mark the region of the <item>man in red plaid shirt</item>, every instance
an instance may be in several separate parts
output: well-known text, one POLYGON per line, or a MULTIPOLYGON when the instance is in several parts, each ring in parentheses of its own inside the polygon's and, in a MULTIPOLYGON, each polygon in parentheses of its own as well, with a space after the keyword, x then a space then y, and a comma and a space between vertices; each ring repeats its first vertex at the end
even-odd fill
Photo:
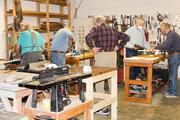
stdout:
POLYGON ((90 31, 86 37, 86 42, 87 44, 95 53, 103 51, 103 52, 107 52, 116 51, 124 47, 125 44, 130 40, 129 36, 123 33, 118 31, 117 29, 107 25, 105 22, 105 18, 102 16, 98 16, 96 19, 96 27, 93 27, 90 31))
MULTIPOLYGON (((96 53, 95 56, 95 66, 110 67, 115 67, 116 69, 117 63, 117 52, 118 50, 123 48, 126 43, 130 40, 130 37, 127 35, 123 33, 118 31, 117 29, 107 25, 105 22, 106 21, 104 17, 102 16, 97 16, 96 19, 96 26, 92 28, 85 38, 86 40, 87 45, 89 46, 92 51, 96 53)), ((109 113, 108 107, 107 107, 103 109, 97 112, 97 113, 105 115, 108 115, 109 113)), ((105 92, 109 92, 108 80, 105 80, 104 84, 104 88, 105 92)), ((96 91, 102 91, 101 88, 101 83, 97 83, 98 85, 98 90, 96 91)))

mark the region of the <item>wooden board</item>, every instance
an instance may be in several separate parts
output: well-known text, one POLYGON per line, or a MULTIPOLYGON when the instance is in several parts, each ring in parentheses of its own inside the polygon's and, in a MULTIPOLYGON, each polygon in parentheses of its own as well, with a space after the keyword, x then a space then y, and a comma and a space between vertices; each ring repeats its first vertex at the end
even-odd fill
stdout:
POLYGON ((78 97, 73 97, 69 98, 71 99, 71 104, 65 107, 64 106, 64 110, 60 112, 52 112, 48 109, 49 107, 44 106, 42 102, 40 102, 37 104, 37 108, 31 108, 30 106, 26 106, 24 109, 24 113, 28 115, 29 115, 29 120, 34 120, 34 117, 37 115, 46 115, 50 116, 55 119, 60 120, 66 120, 70 118, 74 117, 80 114, 80 113, 84 113, 84 120, 90 120, 90 110, 93 104, 93 102, 89 100, 84 101, 86 102, 81 103, 78 97))
POLYGON ((29 73, 19 72, 8 70, 0 70, 0 82, 2 83, 3 81, 3 84, 17 84, 21 82, 30 81, 33 79, 31 78, 35 76, 38 74, 29 73))
POLYGON ((161 56, 147 55, 145 56, 136 56, 128 58, 125 58, 125 62, 129 63, 127 62, 140 63, 148 63, 146 64, 151 63, 155 63, 159 61, 159 60, 163 58, 161 56))

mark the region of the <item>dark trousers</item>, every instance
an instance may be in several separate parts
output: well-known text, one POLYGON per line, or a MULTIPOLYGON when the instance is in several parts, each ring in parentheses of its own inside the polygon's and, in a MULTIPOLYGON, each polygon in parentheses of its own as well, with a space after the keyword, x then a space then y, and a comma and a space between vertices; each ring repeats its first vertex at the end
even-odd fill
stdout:
POLYGON ((178 74, 178 70, 180 63, 180 54, 175 54, 177 55, 173 55, 168 58, 169 70, 169 87, 168 92, 173 95, 177 95, 177 82, 178 74))
MULTIPOLYGON (((137 76, 141 73, 141 71, 139 67, 131 67, 130 70, 130 79, 135 80, 137 76)), ((138 55, 138 51, 137 50, 129 49, 131 48, 126 48, 126 57, 130 57, 137 56, 138 55)))
POLYGON ((22 55, 21 64, 22 65, 26 66, 25 67, 24 70, 30 69, 29 68, 29 63, 34 63, 42 60, 42 53, 39 51, 33 51, 31 52, 27 52, 22 55))

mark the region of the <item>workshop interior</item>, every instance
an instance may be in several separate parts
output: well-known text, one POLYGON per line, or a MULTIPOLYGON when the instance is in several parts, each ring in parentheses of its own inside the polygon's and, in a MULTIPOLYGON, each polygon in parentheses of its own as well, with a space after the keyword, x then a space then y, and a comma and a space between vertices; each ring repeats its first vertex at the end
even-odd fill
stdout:
POLYGON ((128 0, 49 0, 1 0, 0 11, 1 18, 0 22, 1 26, 0 33, 1 42, 0 47, 0 120, 134 120, 180 120, 180 66, 180 18, 179 7, 180 1, 176 0, 172 1, 154 0, 149 1, 141 0, 136 1, 128 0))

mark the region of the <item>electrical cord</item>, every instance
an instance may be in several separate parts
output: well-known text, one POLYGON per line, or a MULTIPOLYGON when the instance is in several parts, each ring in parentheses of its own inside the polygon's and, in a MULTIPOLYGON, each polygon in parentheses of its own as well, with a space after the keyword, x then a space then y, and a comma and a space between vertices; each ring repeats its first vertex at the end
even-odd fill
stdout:
POLYGON ((73 16, 73 18, 76 18, 77 16, 78 9, 79 9, 83 1, 84 0, 81 0, 77 8, 75 8, 75 12, 73 16))

